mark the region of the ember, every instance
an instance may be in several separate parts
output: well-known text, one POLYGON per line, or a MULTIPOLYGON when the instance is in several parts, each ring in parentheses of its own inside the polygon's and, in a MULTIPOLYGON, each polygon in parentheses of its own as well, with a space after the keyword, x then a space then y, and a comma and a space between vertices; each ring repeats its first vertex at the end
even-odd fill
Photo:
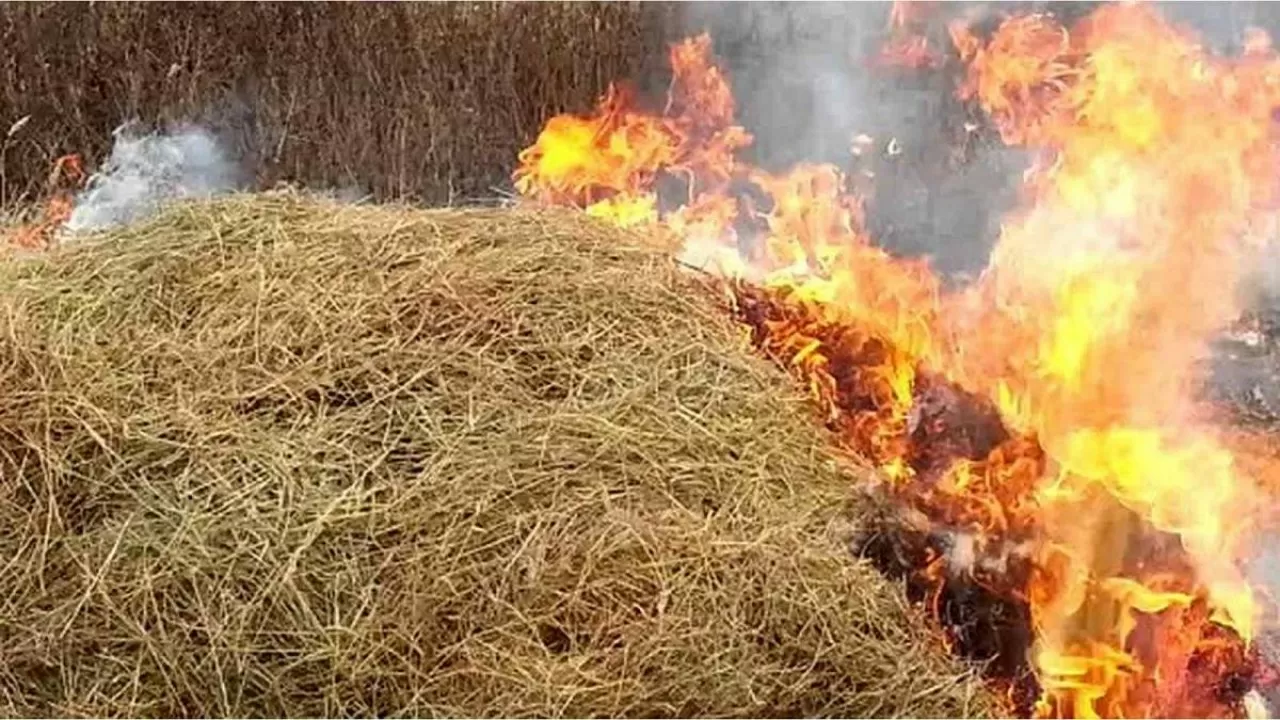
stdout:
MULTIPOLYGON (((1269 507, 1250 459, 1203 418, 1194 389, 1205 345, 1240 314, 1232 289, 1276 208, 1274 111, 1280 108, 1280 61, 1256 34, 1240 59, 1214 57, 1147 6, 1105 6, 1068 29, 1046 14, 1011 17, 987 37, 960 23, 949 32, 967 70, 957 93, 983 109, 1005 142, 1039 154, 1026 180, 1026 205, 1008 219, 985 274, 967 288, 949 292, 925 262, 895 259, 873 244, 864 229, 862 202, 834 166, 803 166, 783 175, 767 174, 734 158, 752 139, 735 121, 728 83, 712 62, 706 35, 678 44, 670 54, 675 77, 665 112, 646 113, 613 89, 592 117, 556 117, 521 158, 516 186, 531 199, 576 206, 624 224, 661 223, 684 239, 686 260, 725 276, 733 309, 760 348, 803 380, 842 447, 882 470, 884 484, 864 489, 879 508, 854 544, 887 573, 907 578, 913 597, 931 608, 957 652, 984 661, 1017 710, 1042 716, 1240 716, 1247 696, 1265 674, 1255 649, 1263 602, 1242 571, 1269 507), (670 209, 657 190, 675 176, 689 197, 670 209)), ((894 47, 915 47, 904 32, 918 19, 897 14, 894 47)))

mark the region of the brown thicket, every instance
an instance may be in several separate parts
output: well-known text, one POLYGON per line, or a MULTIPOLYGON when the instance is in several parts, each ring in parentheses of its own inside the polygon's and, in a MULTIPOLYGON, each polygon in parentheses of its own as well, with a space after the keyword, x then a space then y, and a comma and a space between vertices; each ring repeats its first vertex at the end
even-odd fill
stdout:
POLYGON ((587 109, 613 79, 643 79, 663 65, 675 7, 652 3, 41 3, 0 4, 0 207, 9 207, 40 193, 54 158, 66 153, 83 153, 90 168, 110 149, 111 131, 123 122, 197 121, 217 129, 259 186, 292 179, 314 187, 356 187, 375 196, 442 204, 493 195, 492 188, 505 186, 517 151, 529 143, 547 117, 566 110, 587 109), (22 127, 5 137, 13 123, 30 116, 22 127))

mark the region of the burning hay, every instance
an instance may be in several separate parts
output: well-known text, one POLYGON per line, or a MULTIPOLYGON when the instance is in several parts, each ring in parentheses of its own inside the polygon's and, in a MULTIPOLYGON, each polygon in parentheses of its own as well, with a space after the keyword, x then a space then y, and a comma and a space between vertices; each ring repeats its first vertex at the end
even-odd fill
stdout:
POLYGON ((280 195, 176 207, 157 220, 3 267, 0 427, 0 636, 0 706, 5 714, 123 716, 547 715, 962 716, 984 712, 986 700, 873 571, 848 559, 837 534, 850 482, 832 468, 779 373, 744 351, 744 340, 662 253, 632 243, 627 234, 567 213, 425 211, 344 206, 280 195))
MULTIPOLYGON (((1241 315, 1237 292, 1246 268, 1273 242, 1280 203, 1274 168, 1280 159, 1280 59, 1265 32, 1250 32, 1238 57, 1218 56, 1147 4, 1103 6, 1072 23, 1043 13, 1014 13, 990 27, 969 17, 947 23, 956 96, 982 117, 983 131, 1034 158, 1023 178, 1023 206, 1007 217, 984 272, 962 287, 946 282, 925 259, 896 259, 873 241, 864 218, 867 184, 834 165, 800 165, 779 174, 753 165, 743 152, 753 137, 736 119, 733 94, 704 34, 673 45, 667 102, 641 102, 612 89, 592 114, 553 117, 513 171, 516 188, 533 202, 573 206, 621 225, 662 227, 683 239, 682 256, 723 276, 756 346, 804 381, 837 443, 875 465, 888 481, 871 492, 885 508, 856 547, 902 578, 942 625, 955 651, 984 659, 1018 711, 1043 717, 1230 717, 1256 711, 1276 675, 1258 653, 1275 627, 1271 599, 1256 578, 1260 546, 1275 523, 1274 457, 1252 457, 1196 391, 1210 341, 1241 315)), ((855 139, 855 156, 885 140, 855 139)), ((927 72, 934 63, 900 63, 927 72)))

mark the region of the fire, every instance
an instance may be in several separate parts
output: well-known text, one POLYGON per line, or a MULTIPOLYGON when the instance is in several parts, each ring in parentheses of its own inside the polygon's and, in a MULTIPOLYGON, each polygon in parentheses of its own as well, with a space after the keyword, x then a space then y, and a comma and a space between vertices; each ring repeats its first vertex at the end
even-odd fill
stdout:
POLYGON ((734 102, 727 82, 716 67, 710 64, 710 38, 706 34, 673 46, 671 53, 674 74, 667 110, 660 116, 635 111, 630 91, 611 85, 592 117, 557 116, 548 121, 536 144, 522 152, 514 183, 518 192, 548 203, 582 207, 590 214, 631 226, 658 219, 655 183, 660 171, 683 176, 688 185, 687 203, 701 194, 719 192, 732 175, 737 150, 751 143, 751 137, 740 127, 733 124, 734 102))
MULTIPOLYGON (((1232 289, 1276 212, 1276 148, 1272 114, 1280 105, 1280 63, 1265 36, 1253 33, 1242 58, 1216 58, 1148 6, 1105 6, 1069 29, 1047 15, 1012 16, 986 39, 959 23, 948 28, 966 74, 957 92, 985 110, 1005 142, 1034 150, 1038 159, 1025 179, 1025 204, 1007 220, 985 273, 967 288, 947 292, 925 262, 896 259, 874 245, 863 227, 863 204, 834 166, 810 165, 771 175, 735 158, 752 139, 736 122, 728 81, 712 62, 706 35, 675 45, 670 100, 661 114, 639 111, 627 94, 611 88, 593 116, 556 116, 521 158, 515 181, 521 193, 541 202, 572 205, 622 224, 660 224, 684 239, 686 262, 711 267, 729 282, 737 315, 751 328, 756 344, 802 377, 840 442, 878 467, 901 502, 950 540, 949 550, 923 553, 915 570, 939 613, 949 584, 961 577, 1026 610, 1033 641, 1023 650, 1039 692, 1033 711, 1042 716, 1239 715, 1243 693, 1226 690, 1254 671, 1248 646, 1257 633, 1262 604, 1241 570, 1263 515, 1258 463, 1206 418, 1193 390, 1206 341, 1240 315, 1232 289)), ((895 4, 894 28, 915 27, 903 4, 895 4)))
POLYGON ((24 249, 42 249, 48 247, 53 241, 53 236, 66 222, 71 216, 74 205, 74 190, 84 183, 86 178, 79 155, 69 154, 58 158, 52 167, 47 184, 48 197, 45 199, 40 218, 19 228, 11 239, 12 244, 24 249))
POLYGON ((935 10, 936 2, 923 0, 895 0, 891 7, 889 19, 890 35, 876 59, 880 66, 916 69, 940 67, 944 61, 942 55, 935 51, 926 35, 921 32, 930 14, 935 10))
MULTIPOLYGON (((1099 663, 1094 617, 1111 614, 1121 619, 1134 606, 1149 614, 1191 598, 1154 593, 1144 597, 1127 583, 1125 599, 1115 597, 1111 575, 1132 572, 1113 557, 1128 550, 1136 521, 1177 536, 1193 563, 1199 586, 1214 608, 1213 619, 1249 639, 1253 633, 1254 599, 1240 572, 1253 489, 1210 430, 1188 426, 1195 361, 1206 338, 1239 315, 1231 288, 1248 251, 1247 230, 1274 206, 1272 120, 1280 69, 1272 58, 1247 57, 1235 62, 1213 58, 1145 6, 1107 6, 1069 33, 1038 17, 1007 22, 985 49, 977 51, 965 89, 997 118, 1006 140, 1042 150, 1045 160, 1030 181, 1031 207, 1006 227, 983 282, 990 284, 1001 337, 1013 341, 1007 352, 963 370, 967 385, 1014 387, 1032 413, 1024 427, 1035 435, 1059 469, 1039 508, 1049 530, 1045 564, 1060 567, 1034 609, 1041 631, 1037 651, 1047 713, 1127 712, 1142 672, 1130 668, 1128 621, 1111 623, 1108 662, 1099 663), (1095 666, 1087 693, 1076 687, 1085 666, 1095 666), (1082 532, 1080 517, 1112 518, 1082 532)), ((1142 711, 1162 709, 1159 698, 1141 699, 1142 711)))
POLYGON ((598 116, 586 119, 564 116, 552 118, 543 131, 538 144, 521 154, 522 172, 515 178, 518 192, 535 196, 546 202, 579 205, 597 216, 620 219, 627 225, 656 218, 653 197, 642 189, 652 186, 658 169, 675 164, 679 141, 661 119, 636 113, 627 109, 630 102, 626 93, 612 87, 601 101, 598 116))

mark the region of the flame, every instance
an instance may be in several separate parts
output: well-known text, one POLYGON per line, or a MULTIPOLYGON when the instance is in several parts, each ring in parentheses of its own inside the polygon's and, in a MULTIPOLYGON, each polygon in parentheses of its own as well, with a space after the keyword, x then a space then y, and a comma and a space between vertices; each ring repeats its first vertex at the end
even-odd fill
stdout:
MULTIPOLYGON (((875 246, 863 227, 863 203, 832 165, 803 165, 785 173, 766 173, 735 158, 752 139, 735 121, 732 94, 705 35, 677 44, 671 54, 674 78, 663 113, 640 112, 628 96, 612 88, 593 115, 554 117, 519 161, 518 191, 536 201, 574 205, 621 224, 659 223, 684 240, 684 260, 729 279, 737 312, 762 350, 784 362, 806 385, 840 443, 877 466, 904 501, 964 539, 963 551, 928 553, 917 569, 938 608, 948 576, 959 572, 1028 608, 1034 641, 1026 650, 1040 694, 1033 710, 1043 716, 1233 715, 1244 712, 1242 699, 1225 700, 1214 684, 1245 671, 1262 604, 1240 570, 1263 515, 1258 480, 1278 465, 1249 457, 1204 415, 1195 395, 1196 365, 1207 340, 1238 316, 1233 284, 1275 217, 1276 149, 1272 113, 1280 104, 1280 64, 1264 34, 1251 33, 1241 58, 1216 58, 1148 6, 1106 5, 1070 29, 1045 14, 1011 16, 985 40, 961 22, 948 27, 965 75, 957 92, 984 110, 1004 141, 1036 153, 1020 210, 1008 217, 983 276, 962 290, 946 291, 924 261, 896 259, 875 246), (966 392, 988 404, 994 417, 949 415, 966 392), (674 199, 658 190, 671 183, 685 191, 674 199)), ((906 4, 895 3, 891 26, 905 32, 919 25, 906 4)))
POLYGON ((673 79, 666 111, 660 116, 636 111, 630 91, 611 84, 592 117, 561 116, 550 119, 534 144, 519 155, 520 166, 515 175, 515 188, 522 194, 548 203, 579 206, 591 214, 629 226, 658 220, 655 180, 660 171, 683 176, 689 185, 686 202, 695 201, 699 195, 721 191, 735 170, 735 153, 752 141, 744 129, 733 124, 734 101, 726 79, 710 61, 710 37, 704 34, 672 46, 673 79))
MULTIPOLYGON (((979 358, 961 371, 970 385, 1021 396, 1023 427, 1035 435, 1058 467, 1052 494, 1040 506, 1048 528, 1059 513, 1069 537, 1049 540, 1064 570, 1042 592, 1050 601, 1035 605, 1045 712, 1079 714, 1123 708, 1131 681, 1143 675, 1127 656, 1098 652, 1096 630, 1079 626, 1116 603, 1091 587, 1105 571, 1125 571, 1106 557, 1126 551, 1135 519, 1179 537, 1214 608, 1213 619, 1250 639, 1256 607, 1240 571, 1253 488, 1212 432, 1189 426, 1195 361, 1205 340, 1239 314, 1231 288, 1247 252, 1247 228, 1268 213, 1274 202, 1271 125, 1280 68, 1272 58, 1247 57, 1236 62, 1214 58, 1146 6, 1105 6, 1070 34, 1042 16, 1006 21, 990 44, 976 52, 965 88, 996 118, 1005 140, 1038 149, 1044 160, 1029 181, 1030 209, 1006 226, 983 281, 994 298, 985 327, 1001 327, 999 357, 979 358), (1119 527, 1080 532, 1081 513, 1107 514, 1119 527), (1078 688, 1081 666, 1096 668, 1087 693, 1078 688)), ((1112 650, 1125 647, 1127 622, 1110 627, 1112 650)))
POLYGON ((897 67, 913 69, 931 69, 940 67, 944 62, 943 56, 936 51, 922 31, 930 16, 936 9, 937 2, 932 0, 894 0, 889 15, 890 36, 876 58, 876 64, 886 67, 897 67))
POLYGON ((44 249, 52 244, 55 233, 70 219, 74 204, 74 190, 82 185, 86 178, 79 154, 68 154, 60 157, 54 162, 46 185, 48 196, 45 200, 38 219, 17 229, 11 239, 12 244, 23 249, 44 249))

